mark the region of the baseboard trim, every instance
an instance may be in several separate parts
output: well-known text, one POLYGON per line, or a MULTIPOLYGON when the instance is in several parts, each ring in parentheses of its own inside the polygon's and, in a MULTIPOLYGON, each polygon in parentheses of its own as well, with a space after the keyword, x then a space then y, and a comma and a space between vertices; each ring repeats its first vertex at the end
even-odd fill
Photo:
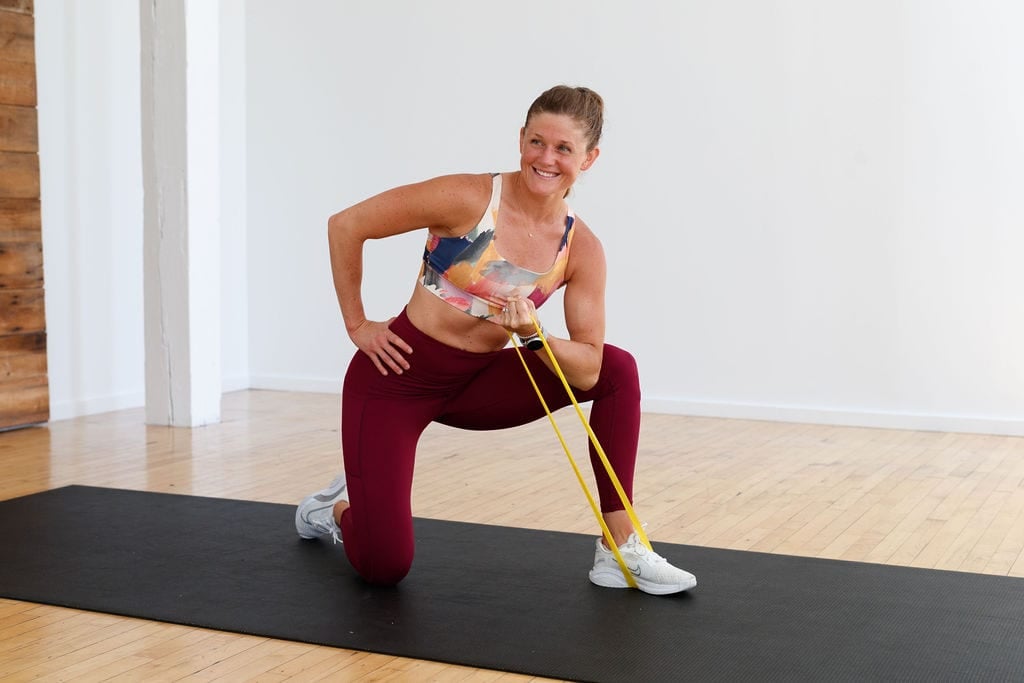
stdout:
POLYGON ((316 377, 303 377, 280 375, 251 375, 249 379, 249 388, 269 390, 340 394, 342 384, 342 377, 328 379, 316 377))
POLYGON ((1024 420, 975 416, 930 414, 901 412, 878 412, 839 410, 793 406, 764 405, 723 402, 704 402, 658 398, 645 398, 642 403, 642 411, 650 413, 771 421, 776 422, 802 423, 905 430, 987 434, 1013 436, 1024 436, 1024 420))
POLYGON ((50 402, 50 422, 55 421, 127 409, 145 407, 145 391, 140 392, 129 392, 90 397, 73 400, 50 402))

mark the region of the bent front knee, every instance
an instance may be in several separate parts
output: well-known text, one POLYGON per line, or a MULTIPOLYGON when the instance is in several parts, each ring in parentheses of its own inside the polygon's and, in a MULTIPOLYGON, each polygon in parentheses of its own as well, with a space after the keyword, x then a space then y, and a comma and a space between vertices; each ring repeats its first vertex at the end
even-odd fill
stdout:
POLYGON ((620 389, 632 390, 639 394, 639 379, 637 362, 634 356, 624 349, 605 343, 601 369, 601 382, 608 382, 620 389))

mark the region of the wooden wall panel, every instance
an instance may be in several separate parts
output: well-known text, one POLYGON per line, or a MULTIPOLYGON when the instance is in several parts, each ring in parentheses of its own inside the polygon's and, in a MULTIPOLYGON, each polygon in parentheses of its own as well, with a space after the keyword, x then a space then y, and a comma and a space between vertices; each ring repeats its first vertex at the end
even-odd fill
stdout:
POLYGON ((41 230, 34 36, 33 4, 31 0, 0 0, 0 430, 49 420, 48 371, 47 367, 41 230))
POLYGON ((32 353, 34 354, 23 354, 6 357, 0 357, 0 386, 10 387, 15 385, 30 386, 38 386, 40 382, 45 380, 47 369, 46 354, 32 353))
POLYGON ((9 335, 0 335, 0 358, 6 358, 10 356, 41 351, 45 351, 46 347, 46 336, 45 332, 36 332, 36 333, 9 335))
POLYGON ((0 148, 7 152, 19 152, 36 153, 38 149, 38 136, 37 113, 34 107, 0 104, 0 148))
POLYGON ((35 60, 34 49, 34 22, 31 12, 31 5, 27 11, 23 8, 19 9, 16 5, 27 3, 7 2, 0 0, 0 52, 4 60, 34 64, 35 60))
POLYGON ((15 198, 36 199, 40 196, 39 165, 37 154, 32 154, 0 151, 0 198, 15 198))
POLYGON ((3 416, 3 422, 0 422, 0 430, 20 426, 26 426, 46 422, 49 418, 49 394, 45 376, 37 385, 27 387, 23 386, 13 387, 9 391, 0 384, 0 416, 3 416))
POLYGON ((8 290, 17 290, 29 288, 38 288, 42 291, 43 281, 43 255, 41 243, 0 243, 0 294, 8 290))
POLYGON ((9 290, 0 290, 0 310, 4 311, 4 315, 0 320, 0 335, 27 336, 26 333, 37 333, 45 328, 44 294, 42 288, 34 289, 9 290))
POLYGON ((10 242, 41 241, 41 221, 40 200, 33 198, 0 198, 0 242, 10 242))
POLYGON ((19 106, 30 107, 36 106, 36 92, 35 69, 33 64, 26 62, 18 62, 0 59, 0 101, 19 106))

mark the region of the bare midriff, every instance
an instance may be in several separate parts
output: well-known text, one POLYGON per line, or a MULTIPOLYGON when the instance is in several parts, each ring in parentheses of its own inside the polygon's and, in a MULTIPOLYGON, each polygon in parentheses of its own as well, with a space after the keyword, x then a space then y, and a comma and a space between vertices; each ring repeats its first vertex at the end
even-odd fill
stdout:
POLYGON ((509 340, 508 334, 503 327, 488 320, 475 317, 454 307, 417 284, 406 310, 410 322, 423 333, 444 344, 466 351, 480 353, 494 352, 503 348, 509 340))

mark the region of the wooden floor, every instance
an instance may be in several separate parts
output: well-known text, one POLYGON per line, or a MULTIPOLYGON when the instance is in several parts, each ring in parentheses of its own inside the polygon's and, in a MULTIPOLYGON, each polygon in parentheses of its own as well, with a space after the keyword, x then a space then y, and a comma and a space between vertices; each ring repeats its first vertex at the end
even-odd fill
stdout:
MULTIPOLYGON (((656 545, 660 541, 1024 577, 1024 438, 821 426, 645 414, 636 488, 637 509, 656 545)), ((293 504, 327 482, 339 468, 337 396, 249 391, 226 395, 221 424, 192 430, 145 426, 141 408, 59 422, 48 426, 0 433, 0 500, 74 483, 293 504)), ((0 680, 151 681, 313 681, 527 681, 529 677, 0 600, 0 680)), ((546 529, 593 533, 597 526, 549 424, 545 421, 514 430, 476 434, 431 426, 420 445, 413 504, 417 516, 546 529)), ((556 415, 584 470, 585 436, 571 409, 556 415)), ((686 557, 669 557, 676 564, 686 567, 686 557)))

